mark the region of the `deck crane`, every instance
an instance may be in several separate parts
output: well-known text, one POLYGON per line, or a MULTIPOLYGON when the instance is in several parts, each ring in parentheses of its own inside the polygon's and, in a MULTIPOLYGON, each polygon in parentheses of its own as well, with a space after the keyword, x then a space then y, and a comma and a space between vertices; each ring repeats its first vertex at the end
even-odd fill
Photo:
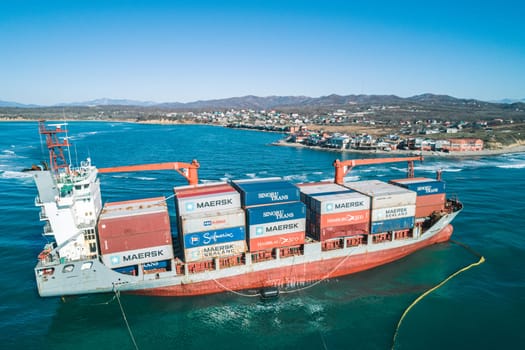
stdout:
POLYGON ((149 164, 134 165, 103 168, 99 168, 97 172, 102 173, 129 172, 144 171, 167 170, 175 170, 180 174, 187 180, 189 185, 198 185, 198 169, 200 165, 197 160, 194 160, 190 163, 176 162, 172 162, 149 164))
POLYGON ((333 165, 335 169, 335 177, 334 182, 337 184, 343 184, 345 175, 354 167, 360 165, 367 165, 388 163, 401 162, 408 162, 408 172, 407 177, 414 177, 414 161, 418 160, 423 161, 423 156, 409 157, 404 157, 382 158, 358 159, 349 160, 341 161, 337 158, 334 162, 333 165))

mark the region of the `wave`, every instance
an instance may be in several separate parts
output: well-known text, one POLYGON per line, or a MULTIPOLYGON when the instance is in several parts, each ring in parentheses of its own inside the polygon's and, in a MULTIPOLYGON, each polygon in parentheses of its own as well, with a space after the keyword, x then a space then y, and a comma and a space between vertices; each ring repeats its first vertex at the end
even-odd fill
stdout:
POLYGON ((501 165, 497 166, 498 168, 509 169, 521 169, 525 168, 525 163, 517 163, 519 164, 515 164, 501 165))
POLYGON ((307 182, 308 180, 308 176, 304 174, 300 175, 289 175, 283 176, 283 180, 294 182, 307 182))
POLYGON ((0 173, 0 178, 5 179, 27 179, 32 178, 32 175, 31 174, 26 172, 8 171, 4 171, 0 173))

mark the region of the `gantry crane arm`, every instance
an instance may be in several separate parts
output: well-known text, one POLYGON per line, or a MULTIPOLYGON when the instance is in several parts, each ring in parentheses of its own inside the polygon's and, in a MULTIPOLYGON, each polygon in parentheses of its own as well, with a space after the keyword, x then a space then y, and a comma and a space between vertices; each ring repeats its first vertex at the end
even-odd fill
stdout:
POLYGON ((175 162, 136 165, 101 168, 97 169, 99 173, 131 172, 142 171, 169 170, 174 170, 186 178, 186 179, 190 185, 198 185, 198 169, 201 165, 194 159, 191 163, 175 162))
POLYGON ((399 162, 408 162, 408 177, 414 177, 414 161, 418 160, 423 161, 423 156, 419 156, 415 157, 406 157, 382 158, 360 159, 348 160, 342 161, 338 160, 338 159, 334 161, 333 165, 335 169, 335 178, 334 182, 337 184, 344 184, 344 178, 349 171, 354 167, 360 165, 367 165, 388 163, 399 162))

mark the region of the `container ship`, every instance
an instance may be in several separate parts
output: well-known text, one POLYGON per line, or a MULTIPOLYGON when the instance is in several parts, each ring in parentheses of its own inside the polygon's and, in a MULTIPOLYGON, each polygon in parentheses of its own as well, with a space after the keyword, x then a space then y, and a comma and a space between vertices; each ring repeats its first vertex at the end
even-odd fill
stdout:
POLYGON ((123 292, 155 296, 190 296, 248 290, 261 293, 293 288, 369 269, 398 260, 424 247, 449 240, 454 230, 450 223, 463 208, 457 199, 446 198, 444 183, 439 172, 435 179, 414 177, 414 162, 421 157, 359 159, 333 162, 335 177, 333 182, 324 182, 293 184, 280 178, 249 179, 199 185, 198 176, 199 163, 195 160, 190 163, 179 162, 102 168, 95 167, 89 158, 73 168, 63 156, 69 143, 66 124, 49 124, 39 121, 39 133, 44 136, 49 153, 49 163, 28 169, 33 175, 38 192, 34 205, 41 207, 40 220, 44 222, 43 233, 51 239, 40 254, 34 271, 39 294, 43 297, 63 296, 96 293, 123 292), (160 169, 175 170, 187 179, 188 185, 174 187, 174 198, 158 197, 102 204, 99 173, 144 171, 160 169), (407 177, 386 182, 375 180, 347 182, 344 176, 355 166, 390 162, 408 162, 407 177), (176 223, 170 223, 167 200, 175 200, 176 223), (177 232, 170 231, 172 226, 177 228, 177 232))

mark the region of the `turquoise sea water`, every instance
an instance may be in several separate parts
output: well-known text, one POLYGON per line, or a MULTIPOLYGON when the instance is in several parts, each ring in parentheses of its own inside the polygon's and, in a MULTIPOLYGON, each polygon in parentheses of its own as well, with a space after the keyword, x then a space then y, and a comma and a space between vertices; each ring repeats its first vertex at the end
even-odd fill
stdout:
MULTIPOLYGON (((121 301, 140 349, 389 349, 400 315, 416 297, 460 268, 479 259, 455 244, 446 243, 427 248, 395 263, 354 275, 327 281, 304 291, 280 296, 276 301, 264 302, 256 298, 244 298, 230 293, 188 298, 169 298, 122 295, 121 301)), ((448 192, 463 201, 465 209, 454 221, 455 232, 453 238, 467 244, 485 256, 485 263, 460 275, 416 305, 404 320, 397 338, 396 349, 523 349, 525 345, 525 153, 467 159, 427 158, 423 164, 416 164, 416 176, 434 176, 435 170, 442 168, 448 192)), ((2 224, 0 234, 0 349, 133 349, 117 301, 105 304, 113 295, 103 295, 42 299, 37 295, 33 272, 37 256, 45 242, 34 201, 36 190, 31 178, 20 170, 44 159, 36 123, 0 123, 0 211, 2 224)), ((188 162, 197 158, 202 166, 198 173, 202 181, 281 176, 295 182, 324 180, 333 178, 332 162, 335 158, 350 159, 361 155, 270 146, 283 135, 205 126, 166 126, 107 123, 74 122, 69 125, 72 146, 71 156, 74 163, 89 155, 98 167, 172 161, 188 162)), ((172 194, 172 186, 185 184, 175 172, 149 172, 145 173, 101 175, 103 202, 172 194)), ((353 179, 387 179, 404 177, 404 164, 386 164, 354 169, 349 176, 353 179)))

